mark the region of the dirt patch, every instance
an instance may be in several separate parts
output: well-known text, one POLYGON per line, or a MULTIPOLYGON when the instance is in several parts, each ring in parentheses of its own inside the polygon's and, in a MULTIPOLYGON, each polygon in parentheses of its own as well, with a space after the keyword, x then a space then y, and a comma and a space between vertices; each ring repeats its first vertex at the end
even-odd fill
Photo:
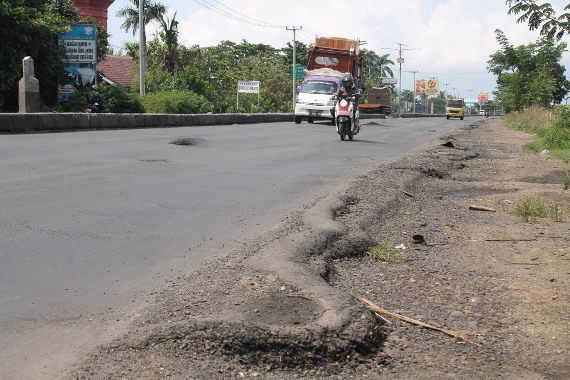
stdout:
POLYGON ((570 207, 570 190, 562 189, 567 166, 558 160, 523 150, 522 145, 533 137, 504 128, 499 120, 487 119, 373 171, 352 184, 347 197, 336 193, 309 206, 305 214, 290 217, 290 223, 252 240, 223 260, 206 263, 201 269, 158 293, 155 302, 122 338, 96 350, 68 374, 70 378, 101 379, 118 378, 149 379, 161 378, 220 379, 243 378, 284 379, 317 378, 465 379, 482 378, 531 379, 570 379, 568 356, 570 349, 570 239, 568 214, 561 223, 545 218, 529 225, 512 212, 518 203, 530 197, 570 207), (470 343, 390 317, 378 317, 353 297, 361 296, 384 308, 428 324, 469 334, 470 343), (396 241, 405 255, 404 263, 378 263, 363 258, 366 250, 390 237, 396 241), (472 204, 492 208, 495 212, 471 210, 472 204), (412 238, 421 234, 425 241, 412 238))

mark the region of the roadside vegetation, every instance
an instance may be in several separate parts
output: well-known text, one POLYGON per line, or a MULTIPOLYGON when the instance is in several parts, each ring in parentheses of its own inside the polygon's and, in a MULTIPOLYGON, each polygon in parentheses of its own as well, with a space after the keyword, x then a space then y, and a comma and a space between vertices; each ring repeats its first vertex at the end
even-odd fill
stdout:
POLYGON ((548 218, 555 222, 562 222, 569 211, 567 206, 564 206, 557 203, 547 202, 540 199, 525 199, 516 206, 515 210, 515 214, 523 218, 524 222, 531 223, 540 218, 548 218))
MULTIPOLYGON (((570 106, 560 105, 552 109, 535 106, 522 111, 512 112, 504 116, 505 124, 509 127, 535 135, 536 139, 527 145, 528 148, 538 152, 542 152, 546 150, 549 155, 562 159, 566 162, 570 163, 570 106)), ((567 187, 569 181, 567 172, 566 178, 561 178, 561 182, 567 187)))
POLYGON ((398 247, 398 244, 393 236, 387 236, 383 241, 366 252, 366 257, 370 260, 385 263, 401 263, 405 261, 405 255, 402 249, 398 247))

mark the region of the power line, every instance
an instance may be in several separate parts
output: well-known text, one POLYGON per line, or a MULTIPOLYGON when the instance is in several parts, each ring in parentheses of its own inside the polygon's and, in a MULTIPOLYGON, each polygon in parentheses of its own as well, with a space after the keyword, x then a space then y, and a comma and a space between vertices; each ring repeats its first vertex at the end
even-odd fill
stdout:
POLYGON ((212 11, 216 13, 234 20, 251 25, 262 27, 277 28, 283 28, 287 26, 283 25, 278 25, 269 23, 252 18, 233 9, 215 0, 212 0, 216 3, 221 5, 220 6, 229 10, 230 12, 226 11, 215 5, 206 0, 194 0, 195 2, 212 11))

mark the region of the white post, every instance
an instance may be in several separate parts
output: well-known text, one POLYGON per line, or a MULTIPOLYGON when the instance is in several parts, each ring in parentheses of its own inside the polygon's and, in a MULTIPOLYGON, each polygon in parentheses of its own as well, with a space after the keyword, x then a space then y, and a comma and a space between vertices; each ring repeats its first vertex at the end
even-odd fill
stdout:
POLYGON ((145 94, 145 77, 144 77, 146 66, 145 68, 146 62, 146 48, 144 40, 144 0, 138 0, 139 4, 139 53, 140 59, 139 66, 140 66, 139 70, 140 78, 140 94, 143 95, 145 94))

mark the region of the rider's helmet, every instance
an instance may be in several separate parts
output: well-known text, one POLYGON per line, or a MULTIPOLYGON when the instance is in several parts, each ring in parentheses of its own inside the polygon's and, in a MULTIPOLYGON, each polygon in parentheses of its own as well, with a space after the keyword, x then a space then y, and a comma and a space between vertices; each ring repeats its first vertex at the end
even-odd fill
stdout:
POLYGON ((349 89, 352 87, 353 83, 353 79, 352 75, 348 74, 345 74, 342 78, 342 85, 345 89, 349 89))

